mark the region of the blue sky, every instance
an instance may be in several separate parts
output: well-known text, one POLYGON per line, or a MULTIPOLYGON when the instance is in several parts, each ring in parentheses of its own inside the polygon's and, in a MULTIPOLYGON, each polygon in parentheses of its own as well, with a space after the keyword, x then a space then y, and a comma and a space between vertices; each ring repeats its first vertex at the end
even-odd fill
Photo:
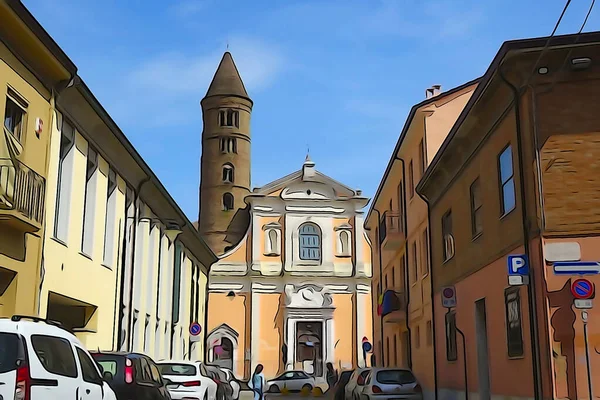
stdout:
MULTIPOLYGON (((317 169, 371 197, 377 188, 410 107, 424 98, 425 88, 438 83, 446 90, 482 75, 504 40, 549 35, 566 1, 560 0, 257 0, 127 0, 23 0, 28 8, 79 67, 78 71, 191 220, 197 220, 201 123, 200 103, 228 43, 254 105, 252 120, 252 183, 255 188, 301 168, 308 144, 317 169)), ((577 32, 591 1, 574 0, 558 33, 577 32)), ((599 29, 600 10, 593 12, 585 31, 599 29)))

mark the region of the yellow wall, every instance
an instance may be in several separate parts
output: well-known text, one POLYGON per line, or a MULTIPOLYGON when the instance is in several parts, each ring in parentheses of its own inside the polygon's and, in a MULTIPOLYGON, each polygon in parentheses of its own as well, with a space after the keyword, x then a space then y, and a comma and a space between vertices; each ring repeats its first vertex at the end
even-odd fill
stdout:
POLYGON ((356 327, 353 323, 353 294, 332 294, 333 304, 335 308, 334 313, 334 332, 335 336, 333 342, 335 347, 334 352, 335 357, 334 366, 340 370, 342 366, 352 365, 353 361, 353 355, 355 347, 353 339, 356 327))
MULTIPOLYGON (((9 86, 17 92, 27 103, 26 125, 22 133, 21 143, 23 150, 17 159, 45 178, 47 167, 47 151, 50 121, 50 94, 33 75, 30 71, 26 69, 6 47, 0 41, 0 118, 3 122, 6 102, 6 93, 9 86), (45 124, 43 133, 37 138, 35 132, 36 118, 41 118, 45 124)), ((18 273, 0 300, 0 316, 10 316, 16 314, 36 315, 38 306, 40 268, 43 228, 32 234, 25 234, 21 231, 9 228, 2 223, 0 227, 0 266, 18 273), (15 253, 15 249, 26 247, 25 255, 15 253)))
MULTIPOLYGON (((246 312, 245 308, 247 301, 246 296, 237 295, 232 299, 227 297, 227 293, 209 293, 209 301, 210 307, 208 317, 208 326, 207 335, 214 329, 224 324, 226 324, 239 334, 238 341, 238 347, 236 351, 237 364, 235 368, 239 371, 238 375, 243 375, 245 350, 248 345, 245 338, 247 322, 246 321, 246 312)), ((209 347, 212 344, 208 343, 209 347)))
POLYGON ((281 347, 283 343, 284 331, 279 317, 279 313, 285 310, 279 310, 281 294, 275 293, 258 294, 259 300, 260 326, 259 330, 260 344, 258 359, 264 366, 264 372, 265 376, 276 376, 280 366, 280 359, 281 347))
MULTIPOLYGON (((47 195, 47 227, 44 253, 45 273, 42 290, 40 314, 45 317, 47 313, 49 291, 95 306, 97 310, 86 327, 95 332, 77 334, 88 348, 107 350, 113 349, 114 315, 116 311, 115 297, 117 286, 118 251, 114 251, 114 259, 110 268, 103 265, 103 254, 105 223, 108 164, 98 155, 96 214, 94 226, 94 244, 92 254, 85 255, 81 252, 88 143, 77 131, 74 152, 74 166, 71 181, 70 211, 68 229, 68 235, 66 243, 54 238, 58 176, 59 150, 61 134, 55 122, 52 126, 50 168, 47 195)), ((117 209, 124 209, 125 182, 118 177, 117 193, 117 209)), ((114 232, 113 239, 118 247, 119 232, 114 232)))

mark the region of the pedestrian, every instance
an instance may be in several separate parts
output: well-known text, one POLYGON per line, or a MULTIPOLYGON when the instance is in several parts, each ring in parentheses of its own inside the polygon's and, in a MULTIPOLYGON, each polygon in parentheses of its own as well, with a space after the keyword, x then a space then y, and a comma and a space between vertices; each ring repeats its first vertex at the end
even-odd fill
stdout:
POLYGON ((266 381, 264 375, 262 374, 263 368, 263 364, 258 364, 255 369, 255 371, 251 378, 249 387, 250 386, 254 394, 254 400, 264 400, 264 392, 266 381))
POLYGON ((337 373, 333 366, 334 365, 330 362, 329 361, 326 365, 327 369, 327 375, 326 377, 328 385, 328 390, 333 388, 334 386, 337 382, 337 373))

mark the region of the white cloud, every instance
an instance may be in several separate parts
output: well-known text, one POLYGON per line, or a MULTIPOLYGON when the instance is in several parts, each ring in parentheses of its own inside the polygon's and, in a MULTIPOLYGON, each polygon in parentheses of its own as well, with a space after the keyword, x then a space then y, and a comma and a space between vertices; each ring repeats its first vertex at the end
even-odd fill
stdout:
MULTIPOLYGON (((207 89, 223 54, 222 50, 210 54, 194 55, 189 55, 179 52, 172 52, 161 54, 137 67, 129 75, 131 85, 141 89, 159 90, 164 95, 179 95, 189 93, 203 95, 207 89)), ((268 86, 276 79, 284 64, 284 58, 276 48, 255 40, 244 38, 230 39, 230 49, 244 83, 248 91, 259 91, 268 86)))

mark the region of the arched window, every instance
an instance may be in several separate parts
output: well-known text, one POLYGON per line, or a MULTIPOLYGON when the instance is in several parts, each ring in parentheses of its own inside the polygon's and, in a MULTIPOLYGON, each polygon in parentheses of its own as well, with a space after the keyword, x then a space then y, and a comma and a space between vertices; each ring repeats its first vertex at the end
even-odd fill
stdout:
POLYGON ((321 232, 318 226, 313 223, 306 223, 301 226, 299 230, 300 252, 300 259, 303 260, 320 261, 321 257, 321 232))
POLYGON ((230 193, 224 193, 223 196, 223 210, 227 211, 229 210, 233 210, 234 206, 234 198, 232 194, 230 193))
POLYGON ((350 235, 348 231, 344 230, 341 230, 339 234, 339 246, 340 244, 339 251, 340 255, 345 256, 350 255, 350 235))
POLYGON ((222 181, 225 183, 233 183, 234 181, 234 166, 228 163, 223 165, 222 170, 222 181))
POLYGON ((220 139, 220 151, 223 153, 237 153, 237 145, 236 138, 228 137, 224 137, 220 139))
POLYGON ((274 228, 266 230, 265 241, 265 255, 280 255, 280 247, 279 230, 274 228))
POLYGON ((219 113, 219 122, 220 126, 232 127, 236 126, 235 127, 239 128, 239 112, 236 110, 229 109, 227 110, 221 110, 219 113))

